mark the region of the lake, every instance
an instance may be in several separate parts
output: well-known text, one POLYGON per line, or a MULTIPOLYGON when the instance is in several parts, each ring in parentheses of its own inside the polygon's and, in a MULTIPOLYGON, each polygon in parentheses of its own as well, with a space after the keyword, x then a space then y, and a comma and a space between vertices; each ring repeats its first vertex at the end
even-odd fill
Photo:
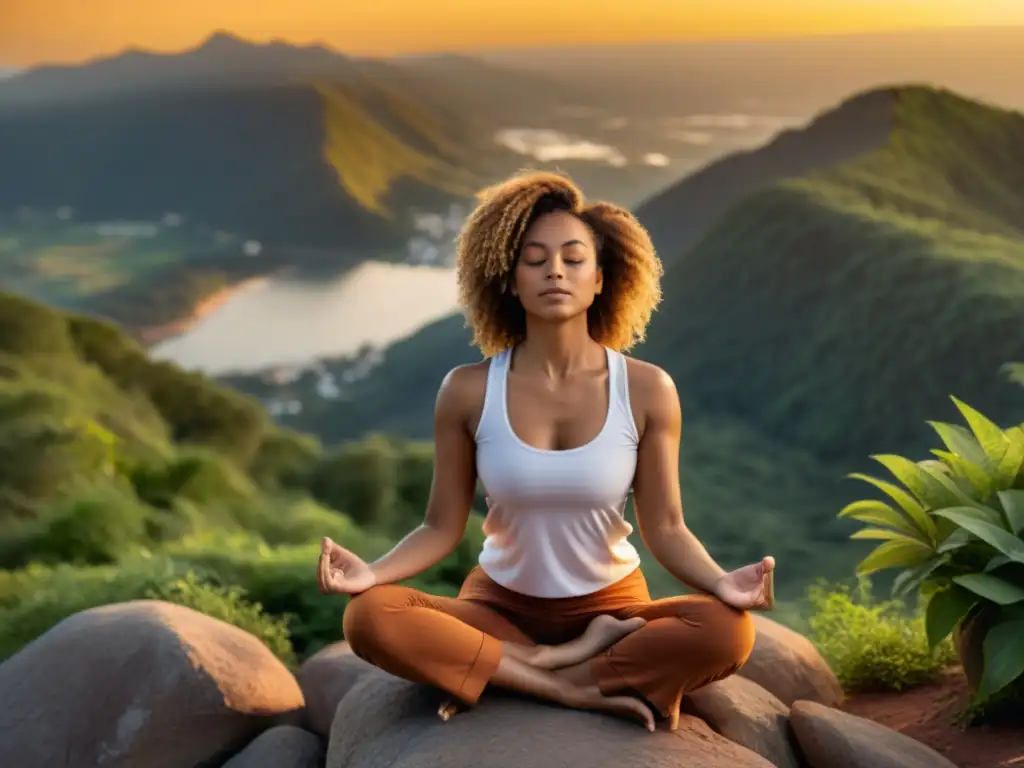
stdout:
POLYGON ((268 278, 246 284, 209 315, 201 319, 186 333, 159 343, 151 349, 152 356, 213 375, 252 371, 275 366, 305 364, 317 358, 346 355, 365 345, 387 345, 456 310, 457 288, 454 269, 367 261, 341 278, 314 283, 284 278, 268 278))

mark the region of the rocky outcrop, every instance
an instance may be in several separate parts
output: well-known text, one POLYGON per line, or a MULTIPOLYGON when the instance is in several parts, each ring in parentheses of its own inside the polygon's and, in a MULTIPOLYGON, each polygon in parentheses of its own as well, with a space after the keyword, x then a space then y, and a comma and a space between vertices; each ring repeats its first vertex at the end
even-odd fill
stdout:
POLYGON ((281 725, 265 731, 225 764, 221 768, 320 768, 324 755, 324 746, 322 741, 317 735, 291 725, 281 725))
POLYGON ((832 707, 838 706, 844 699, 843 689, 831 669, 811 642, 804 636, 760 614, 754 614, 756 633, 755 645, 750 657, 737 674, 756 683, 771 693, 788 707, 798 700, 814 701, 832 707))
POLYGON ((272 718, 303 707, 302 691, 288 669, 252 634, 189 609, 160 601, 135 601, 90 609, 66 618, 0 666, 0 765, 27 768, 55 766, 101 766, 105 768, 191 768, 237 751, 272 724, 272 718))
POLYGON ((478 705, 444 722, 437 715, 442 693, 389 676, 355 656, 344 642, 329 646, 306 661, 295 678, 253 635, 188 609, 157 601, 137 601, 88 610, 63 621, 0 666, 0 765, 41 768, 59 765, 107 768, 398 768, 520 768, 524 765, 590 768, 595 765, 644 766, 648 768, 918 768, 948 768, 953 764, 927 747, 886 727, 835 709, 843 697, 834 676, 806 638, 761 616, 757 617, 758 639, 750 659, 738 674, 686 695, 677 729, 650 733, 634 723, 596 712, 578 712, 488 688, 478 705))
POLYGON ((361 676, 369 672, 375 672, 376 668, 354 655, 347 642, 339 642, 322 649, 304 662, 298 673, 297 678, 303 692, 306 704, 306 724, 308 728, 325 739, 329 736, 337 707, 345 693, 355 686, 361 676))
POLYGON ((791 723, 797 739, 807 759, 809 768, 957 768, 954 764, 930 748, 904 735, 872 721, 813 702, 803 701, 794 704, 791 713, 791 723))
POLYGON ((789 709, 776 697, 757 684, 737 674, 694 691, 684 698, 682 709, 702 719, 721 735, 764 757, 779 768, 798 768, 802 765, 796 748, 792 741, 789 723, 789 709))
POLYGON ((524 766, 561 766, 586 768, 605 765, 640 766, 647 768, 716 768, 771 768, 773 763, 717 734, 699 718, 683 715, 677 731, 650 733, 637 724, 600 714, 570 710, 495 691, 487 691, 477 706, 443 723, 436 714, 443 697, 380 672, 363 676, 339 703, 330 735, 326 768, 373 768, 386 765, 390 768, 520 768, 524 766))

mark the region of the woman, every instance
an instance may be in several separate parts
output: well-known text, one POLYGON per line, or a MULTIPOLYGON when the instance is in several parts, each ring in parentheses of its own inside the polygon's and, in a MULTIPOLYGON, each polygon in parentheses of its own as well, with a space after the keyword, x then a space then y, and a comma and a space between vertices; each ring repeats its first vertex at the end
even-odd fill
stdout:
MULTIPOLYGON (((317 576, 321 591, 354 595, 344 614, 343 632, 354 653, 392 674, 445 690, 462 706, 472 706, 488 684, 544 698, 569 707, 603 710, 638 719, 652 732, 657 718, 675 726, 681 695, 734 673, 749 656, 755 636, 748 610, 772 608, 772 557, 725 574, 684 524, 678 482, 681 411, 675 385, 663 370, 621 354, 641 338, 660 297, 661 266, 646 232, 627 211, 607 203, 585 205, 581 192, 567 179, 550 173, 527 173, 483 191, 457 242, 457 272, 461 298, 477 345, 489 359, 452 370, 440 385, 434 413, 435 470, 424 522, 372 565, 325 538, 317 576), (484 549, 456 598, 437 597, 396 584, 431 568, 452 551, 464 533, 478 477, 488 496, 484 549), (653 557, 697 594, 651 601, 623 512, 630 489, 640 532, 653 557)), ((446 720, 455 709, 447 703, 439 713, 446 720)))

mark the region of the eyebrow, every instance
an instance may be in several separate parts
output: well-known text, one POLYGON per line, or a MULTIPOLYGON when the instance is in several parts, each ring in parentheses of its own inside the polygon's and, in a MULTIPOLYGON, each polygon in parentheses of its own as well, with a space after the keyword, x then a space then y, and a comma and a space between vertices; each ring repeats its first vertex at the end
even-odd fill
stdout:
MULTIPOLYGON (((524 248, 531 247, 539 247, 546 250, 547 246, 543 243, 531 240, 524 243, 522 247, 524 248)), ((561 246, 577 245, 575 244, 586 245, 582 240, 574 238, 563 242, 561 246)))

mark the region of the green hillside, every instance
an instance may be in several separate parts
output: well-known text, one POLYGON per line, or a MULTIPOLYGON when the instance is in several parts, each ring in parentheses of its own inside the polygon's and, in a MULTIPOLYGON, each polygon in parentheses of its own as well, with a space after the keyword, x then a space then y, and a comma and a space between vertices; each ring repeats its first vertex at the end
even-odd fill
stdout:
MULTIPOLYGON (((0 661, 69 613, 103 603, 159 595, 247 625, 286 658, 307 653, 339 637, 342 601, 318 595, 312 576, 322 535, 329 535, 367 557, 379 555, 422 518, 431 476, 432 454, 429 446, 373 439, 336 452, 323 452, 316 440, 273 426, 257 402, 169 364, 150 361, 143 350, 111 326, 85 317, 63 314, 10 294, 0 294, 0 583, 0 661)), ((471 566, 481 539, 478 521, 472 524, 461 547, 418 582, 449 594, 471 566)))
POLYGON ((893 127, 885 145, 846 163, 778 183, 750 197, 719 220, 695 247, 681 256, 668 255, 664 303, 639 354, 666 366, 688 397, 703 408, 739 415, 758 430, 825 458, 851 460, 894 447, 913 454, 925 450, 928 437, 919 426, 926 418, 952 418, 949 394, 955 394, 1001 421, 1014 422, 1021 414, 1020 396, 998 372, 1005 361, 1020 359, 1024 347, 1024 117, 928 88, 894 90, 893 127))
MULTIPOLYGON (((883 93, 892 110, 886 143, 843 163, 769 184, 727 211, 689 252, 666 255, 665 299, 637 356, 662 364, 678 382, 685 412, 681 469, 686 515, 728 565, 769 548, 787 565, 778 574, 782 591, 797 589, 810 578, 847 569, 858 554, 834 526, 833 514, 859 491, 843 475, 868 464, 869 453, 892 452, 914 456, 930 449, 928 419, 955 420, 949 394, 970 402, 1001 424, 1020 422, 1024 400, 999 370, 1006 361, 1024 358, 1024 186, 1024 135, 1021 116, 928 89, 904 88, 883 93)), ((429 438, 432 400, 446 370, 479 357, 459 316, 441 320, 389 349, 372 375, 348 387, 345 401, 321 401, 308 381, 283 388, 308 403, 303 413, 286 423, 321 434, 328 441, 356 438, 372 430, 429 438)), ((273 398, 276 389, 251 378, 231 382, 264 398, 273 398)), ((828 114, 832 122, 844 115, 842 106, 828 114)))

